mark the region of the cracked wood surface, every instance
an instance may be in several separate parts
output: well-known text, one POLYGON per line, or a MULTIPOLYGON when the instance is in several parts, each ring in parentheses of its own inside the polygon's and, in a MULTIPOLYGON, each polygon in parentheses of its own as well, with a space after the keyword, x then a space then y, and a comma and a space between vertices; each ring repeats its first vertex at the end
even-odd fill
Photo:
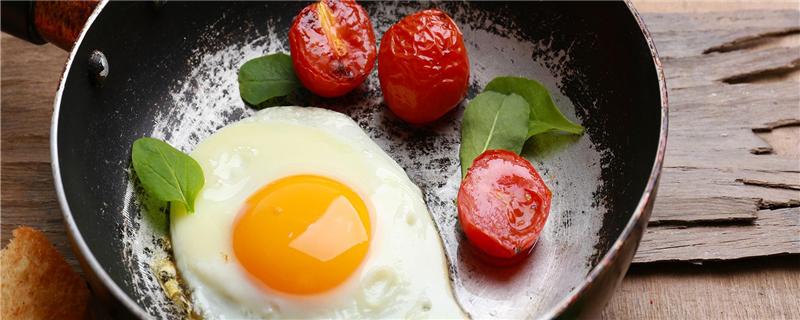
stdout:
MULTIPOLYGON (((634 259, 636 263, 679 260, 690 261, 736 259, 745 257, 800 253, 800 160, 796 151, 777 152, 764 133, 770 135, 783 130, 796 130, 800 122, 800 82, 785 77, 800 70, 800 49, 796 46, 769 46, 782 38, 800 34, 800 11, 771 11, 725 12, 701 14, 643 14, 661 56, 669 90, 670 108, 670 130, 662 177, 649 228, 634 259)), ((800 137, 794 136, 795 145, 800 137)))
POLYGON ((711 12, 699 14, 671 13, 642 13, 643 18, 656 43, 657 48, 661 57, 679 58, 702 55, 706 51, 721 51, 715 48, 735 48, 734 50, 746 49, 758 46, 764 41, 774 40, 774 35, 798 29, 798 20, 797 11, 791 10, 767 11, 749 10, 751 11, 711 12), (737 47, 736 43, 741 43, 743 39, 755 39, 762 41, 749 41, 749 45, 737 47))
POLYGON ((638 262, 669 261, 708 261, 734 259, 762 256, 780 255, 800 252, 800 208, 795 207, 772 210, 759 210, 755 216, 755 221, 744 230, 742 226, 735 225, 681 226, 662 226, 648 228, 635 257, 638 262), (702 235, 703 239, 698 239, 698 235, 702 235), (746 233, 747 237, 741 235, 746 233))
POLYGON ((700 263, 643 264, 632 265, 622 283, 602 314, 600 319, 635 319, 639 320, 662 319, 666 320, 681 319, 800 319, 800 309, 797 304, 800 299, 800 277, 798 271, 798 260, 794 257, 775 257, 767 259, 748 259, 735 262, 700 263))

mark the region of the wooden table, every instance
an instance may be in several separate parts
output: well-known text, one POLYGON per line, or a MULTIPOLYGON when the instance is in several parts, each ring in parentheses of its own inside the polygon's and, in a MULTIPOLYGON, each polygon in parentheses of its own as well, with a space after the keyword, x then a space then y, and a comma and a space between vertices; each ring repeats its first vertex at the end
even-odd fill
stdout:
MULTIPOLYGON (((800 319, 800 156, 800 40, 800 14, 795 10, 745 11, 690 13, 664 13, 661 4, 644 0, 643 8, 652 7, 659 11, 642 13, 662 57, 670 93, 670 134, 664 172, 652 220, 633 265, 602 317, 607 319, 756 318, 781 318, 800 319)), ((2 67, 2 160, 2 246, 6 245, 11 230, 21 224, 41 229, 75 268, 79 269, 67 241, 55 195, 50 167, 49 134, 53 97, 68 54, 50 45, 37 47, 4 34, 0 38, 2 67)))

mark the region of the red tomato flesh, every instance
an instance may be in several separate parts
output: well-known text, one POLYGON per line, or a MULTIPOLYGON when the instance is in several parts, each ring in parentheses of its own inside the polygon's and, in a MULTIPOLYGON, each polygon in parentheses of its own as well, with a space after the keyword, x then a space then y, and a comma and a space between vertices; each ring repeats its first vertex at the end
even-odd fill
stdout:
POLYGON ((289 32, 289 45, 296 75, 305 88, 322 97, 334 97, 343 95, 357 87, 363 82, 373 69, 376 57, 376 42, 372 25, 365 10, 353 0, 324 0, 305 7, 295 18, 289 32))
POLYGON ((405 121, 414 124, 422 124, 434 121, 453 109, 465 97, 469 79, 469 61, 462 34, 453 20, 445 12, 432 9, 418 12, 405 17, 387 30, 382 39, 378 56, 378 74, 385 102, 396 115, 405 121))
POLYGON ((470 243, 494 261, 501 264, 529 254, 540 234, 548 217, 552 195, 542 179, 529 161, 510 151, 502 150, 488 150, 475 159, 460 187, 457 204, 459 217, 462 228, 470 243))

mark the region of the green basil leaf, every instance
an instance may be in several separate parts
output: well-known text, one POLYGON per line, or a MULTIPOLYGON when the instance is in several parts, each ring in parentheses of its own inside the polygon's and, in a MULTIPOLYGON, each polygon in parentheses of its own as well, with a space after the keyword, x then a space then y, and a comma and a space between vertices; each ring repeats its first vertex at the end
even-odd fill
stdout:
POLYGON ((528 131, 528 138, 535 135, 553 130, 559 130, 574 134, 582 134, 584 129, 582 126, 574 123, 565 117, 555 105, 547 89, 537 81, 518 77, 497 77, 490 82, 486 87, 484 91, 492 91, 504 94, 509 94, 513 93, 521 96, 526 100, 530 107, 530 119, 528 131))
POLYGON ((285 96, 292 92, 301 86, 294 72, 291 56, 283 53, 276 53, 252 59, 243 64, 239 70, 238 78, 240 95, 244 101, 253 106, 258 106, 274 98, 285 96))
POLYGON ((517 94, 506 95, 495 92, 483 92, 471 100, 466 107, 462 121, 461 136, 460 158, 462 170, 462 176, 466 175, 467 170, 471 165, 474 159, 488 149, 502 149, 520 153, 527 138, 530 108, 525 100, 517 94))
POLYGON ((136 140, 132 147, 132 161, 134 170, 145 190, 151 195, 162 201, 172 201, 182 203, 190 213, 194 211, 194 202, 204 183, 204 177, 202 169, 198 163, 188 155, 157 139, 145 137, 136 140))

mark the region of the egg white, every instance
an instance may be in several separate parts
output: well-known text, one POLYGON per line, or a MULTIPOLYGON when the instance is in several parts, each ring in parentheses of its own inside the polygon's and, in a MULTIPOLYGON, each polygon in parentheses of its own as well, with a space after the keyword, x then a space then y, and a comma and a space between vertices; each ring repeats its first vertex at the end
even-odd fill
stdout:
POLYGON ((171 216, 171 236, 176 265, 190 291, 196 309, 207 319, 246 318, 461 318, 466 317, 453 296, 441 241, 418 188, 409 179, 402 168, 372 141, 349 117, 333 111, 307 107, 274 107, 263 110, 248 118, 227 126, 202 141, 190 155, 203 167, 206 182, 195 203, 196 212, 189 214, 179 205, 173 206, 171 216), (315 174, 331 178, 347 185, 362 197, 370 211, 372 237, 368 252, 360 267, 344 284, 321 294, 306 296, 289 295, 272 290, 255 281, 237 261, 232 248, 232 228, 243 204, 249 196, 272 181, 296 174, 315 174))

